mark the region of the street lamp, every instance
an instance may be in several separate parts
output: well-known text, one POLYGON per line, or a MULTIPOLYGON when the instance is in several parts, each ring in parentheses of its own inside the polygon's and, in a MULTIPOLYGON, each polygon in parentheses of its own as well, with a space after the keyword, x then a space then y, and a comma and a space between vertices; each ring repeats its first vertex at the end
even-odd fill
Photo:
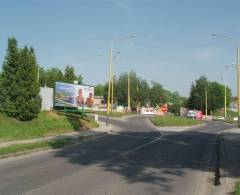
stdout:
POLYGON ((108 89, 107 106, 107 117, 106 124, 108 127, 109 121, 110 107, 110 103, 111 89, 112 87, 112 94, 111 101, 111 105, 113 105, 113 90, 114 92, 113 87, 113 62, 112 64, 113 58, 113 50, 114 44, 115 44, 120 41, 124 40, 128 38, 134 38, 137 36, 135 35, 129 35, 121 37, 117 39, 113 40, 110 46, 109 57, 109 74, 108 89))
MULTIPOLYGON (((112 63, 112 76, 111 81, 112 87, 111 85, 112 89, 112 93, 111 104, 111 113, 113 109, 114 94, 114 73, 113 75, 114 69, 114 63, 112 63)), ((120 56, 120 51, 118 51, 113 57, 114 60, 119 54, 120 56)))
MULTIPOLYGON (((226 119, 227 113, 227 80, 225 77, 224 86, 224 93, 225 91, 224 96, 224 116, 226 119)), ((233 62, 232 65, 226 65, 224 66, 226 70, 226 73, 228 68, 232 68, 234 64, 233 62)))
POLYGON ((239 60, 240 55, 239 42, 239 40, 235 38, 224 34, 217 33, 213 33, 210 35, 217 36, 224 37, 224 38, 234 41, 236 45, 237 51, 237 57, 236 61, 237 67, 237 96, 238 102, 237 100, 238 104, 238 128, 240 128, 240 88, 239 90, 240 84, 240 63, 239 65, 240 59, 239 60))
MULTIPOLYGON (((226 77, 225 79, 221 78, 221 79, 224 83, 224 117, 226 120, 227 112, 227 90, 226 81, 226 77)), ((227 66, 223 66, 227 69, 229 67, 227 66)))
POLYGON ((208 109, 208 93, 207 92, 208 88, 208 84, 207 87, 205 89, 205 117, 207 121, 208 113, 208 111, 207 113, 208 109))

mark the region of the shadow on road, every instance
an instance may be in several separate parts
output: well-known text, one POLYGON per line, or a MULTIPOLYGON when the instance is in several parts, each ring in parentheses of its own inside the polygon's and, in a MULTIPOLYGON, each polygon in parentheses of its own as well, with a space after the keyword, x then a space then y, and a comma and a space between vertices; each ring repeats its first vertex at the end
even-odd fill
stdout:
MULTIPOLYGON (((128 183, 141 183, 155 185, 161 188, 162 191, 169 192, 173 191, 173 183, 179 179, 183 179, 188 176, 189 173, 198 171, 205 172, 211 172, 212 178, 212 184, 214 184, 214 173, 216 166, 216 132, 230 127, 226 126, 208 124, 208 127, 200 127, 194 130, 183 132, 164 132, 164 136, 160 137, 160 133, 155 131, 141 131, 134 131, 136 132, 128 131, 122 132, 115 135, 108 135, 93 141, 86 142, 79 145, 67 148, 57 151, 55 155, 58 157, 65 158, 71 163, 83 166, 96 166, 105 172, 110 172, 115 175, 121 176, 128 183)), ((240 177, 239 173, 233 172, 229 172, 230 176, 235 177, 240 177)))
POLYGON ((221 168, 226 172, 226 176, 234 178, 239 178, 240 176, 240 133, 233 133, 227 132, 220 136, 220 139, 221 149, 220 153, 222 161, 221 164, 221 168))

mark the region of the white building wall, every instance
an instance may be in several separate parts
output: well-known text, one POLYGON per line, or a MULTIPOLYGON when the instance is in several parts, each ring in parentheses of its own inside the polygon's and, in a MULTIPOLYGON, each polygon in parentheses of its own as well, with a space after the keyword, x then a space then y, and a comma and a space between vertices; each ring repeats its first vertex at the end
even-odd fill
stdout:
POLYGON ((40 87, 40 95, 42 99, 41 111, 42 110, 49 111, 53 109, 53 103, 54 93, 53 88, 45 87, 40 87))

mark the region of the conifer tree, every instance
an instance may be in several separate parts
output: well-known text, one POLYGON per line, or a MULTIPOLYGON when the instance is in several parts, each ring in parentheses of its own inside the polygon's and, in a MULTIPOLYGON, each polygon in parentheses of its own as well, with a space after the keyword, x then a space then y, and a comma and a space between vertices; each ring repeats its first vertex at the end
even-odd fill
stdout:
POLYGON ((24 121, 33 119, 39 113, 41 105, 41 100, 39 94, 39 84, 37 80, 38 70, 35 54, 33 48, 24 47, 23 49, 17 49, 17 42, 15 38, 10 38, 8 41, 8 47, 7 52, 3 66, 3 68, 0 86, 0 99, 2 108, 4 112, 8 115, 24 121))
POLYGON ((0 87, 0 98, 1 110, 2 110, 7 114, 11 116, 16 110, 15 103, 15 99, 17 95, 16 92, 17 86, 16 73, 19 67, 19 57, 18 53, 17 42, 15 38, 9 38, 8 41, 8 46, 2 69, 0 87))
POLYGON ((64 79, 66 83, 74 83, 75 80, 77 80, 77 75, 76 77, 74 67, 68 66, 66 66, 64 75, 64 79))

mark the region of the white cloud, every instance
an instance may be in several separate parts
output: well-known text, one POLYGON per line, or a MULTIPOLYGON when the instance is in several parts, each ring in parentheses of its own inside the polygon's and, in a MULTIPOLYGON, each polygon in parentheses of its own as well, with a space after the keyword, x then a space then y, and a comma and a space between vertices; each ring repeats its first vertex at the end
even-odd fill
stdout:
POLYGON ((200 61, 207 61, 215 57, 216 56, 216 52, 214 50, 210 49, 200 49, 202 50, 194 51, 192 54, 193 58, 200 61))
POLYGON ((131 8, 126 0, 111 0, 112 3, 117 7, 123 11, 128 13, 132 11, 132 8, 131 8))

